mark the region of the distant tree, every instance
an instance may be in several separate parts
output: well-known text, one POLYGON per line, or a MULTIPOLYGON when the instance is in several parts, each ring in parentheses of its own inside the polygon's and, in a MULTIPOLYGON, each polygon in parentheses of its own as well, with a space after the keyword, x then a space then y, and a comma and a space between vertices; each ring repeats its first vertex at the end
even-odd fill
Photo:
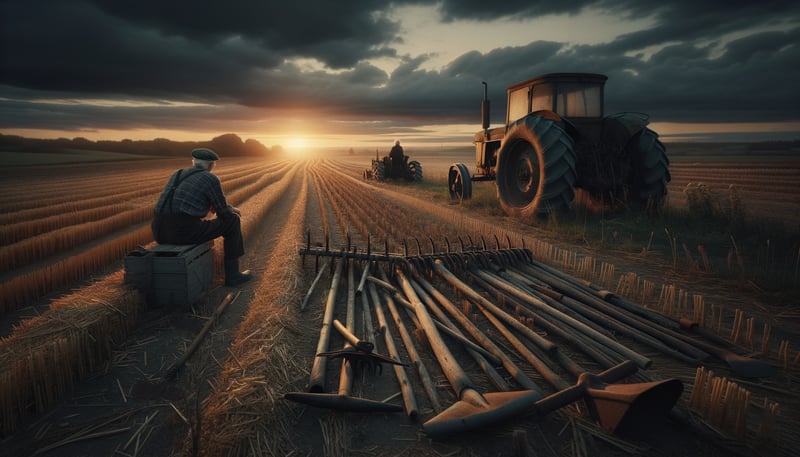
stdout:
POLYGON ((262 144, 256 140, 252 139, 247 139, 244 144, 245 148, 245 152, 250 156, 262 156, 260 157, 269 156, 270 150, 262 144))
POLYGON ((256 156, 261 157, 269 155, 271 151, 259 142, 252 139, 243 142, 240 137, 232 133, 219 136, 214 138, 210 141, 187 141, 179 142, 163 138, 158 138, 151 140, 135 140, 125 139, 120 141, 102 140, 95 142, 82 137, 50 139, 35 139, 12 135, 5 135, 0 133, 0 150, 22 152, 53 152, 57 153, 69 149, 83 149, 146 155, 163 156, 185 156, 193 149, 199 147, 210 147, 225 155, 234 156, 256 156))

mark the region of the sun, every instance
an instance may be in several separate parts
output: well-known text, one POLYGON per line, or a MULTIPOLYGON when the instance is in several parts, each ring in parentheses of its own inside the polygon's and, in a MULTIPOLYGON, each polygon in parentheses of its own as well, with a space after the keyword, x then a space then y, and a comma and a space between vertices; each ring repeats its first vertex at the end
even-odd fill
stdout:
POLYGON ((288 147, 294 150, 300 150, 304 149, 308 146, 308 142, 306 138, 302 137, 294 137, 289 139, 288 143, 288 147))

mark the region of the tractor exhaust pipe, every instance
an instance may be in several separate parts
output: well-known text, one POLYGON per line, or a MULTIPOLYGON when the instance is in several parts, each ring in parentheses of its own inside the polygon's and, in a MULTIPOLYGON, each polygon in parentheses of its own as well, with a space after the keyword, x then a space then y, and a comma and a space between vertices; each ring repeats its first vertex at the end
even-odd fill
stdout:
POLYGON ((488 130, 490 123, 490 102, 488 99, 488 86, 486 82, 482 80, 483 90, 483 98, 481 104, 482 126, 483 130, 488 130))

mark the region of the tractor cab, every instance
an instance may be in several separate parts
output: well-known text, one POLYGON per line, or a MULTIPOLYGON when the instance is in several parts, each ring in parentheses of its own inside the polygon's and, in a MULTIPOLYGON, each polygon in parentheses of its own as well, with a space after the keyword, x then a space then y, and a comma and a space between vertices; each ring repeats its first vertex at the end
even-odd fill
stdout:
POLYGON ((497 152, 505 135, 509 129, 531 114, 549 118, 565 124, 565 130, 574 136, 579 132, 595 141, 601 137, 604 99, 604 86, 607 79, 606 75, 586 73, 551 73, 517 83, 507 88, 506 122, 504 126, 490 129, 489 106, 485 81, 482 105, 483 129, 475 134, 474 141, 476 148, 476 172, 472 180, 494 180, 497 152))
POLYGON ((506 125, 509 126, 529 114, 537 112, 542 115, 549 111, 562 118, 577 119, 590 118, 595 120, 603 117, 603 94, 604 84, 607 79, 606 75, 577 73, 556 73, 541 76, 515 84, 507 89, 508 102, 507 107, 506 125))

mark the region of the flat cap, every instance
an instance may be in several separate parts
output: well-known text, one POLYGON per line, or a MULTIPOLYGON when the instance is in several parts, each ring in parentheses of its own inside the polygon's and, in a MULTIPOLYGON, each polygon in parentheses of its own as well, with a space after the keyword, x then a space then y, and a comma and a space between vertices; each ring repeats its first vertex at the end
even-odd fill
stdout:
POLYGON ((214 161, 219 160, 218 156, 213 150, 206 148, 197 148, 192 151, 192 157, 196 159, 204 160, 209 161, 214 161))

